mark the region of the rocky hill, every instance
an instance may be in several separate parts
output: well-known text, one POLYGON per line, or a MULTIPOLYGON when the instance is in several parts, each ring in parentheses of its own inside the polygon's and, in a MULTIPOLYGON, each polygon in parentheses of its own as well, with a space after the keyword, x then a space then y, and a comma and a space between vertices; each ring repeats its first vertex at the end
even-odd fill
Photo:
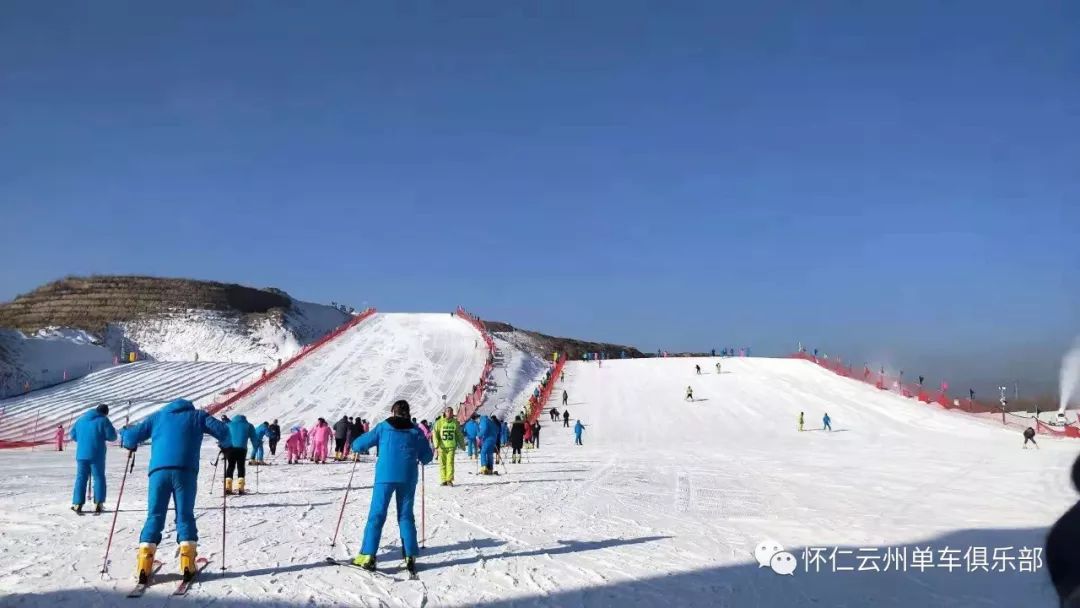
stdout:
POLYGON ((641 358, 649 356, 631 346, 581 340, 577 339, 552 336, 533 331, 519 329, 508 323, 495 321, 483 321, 487 330, 508 341, 543 358, 550 358, 552 352, 566 352, 571 360, 581 359, 583 353, 603 353, 605 358, 621 358, 625 352, 626 358, 641 358))
POLYGON ((109 323, 131 321, 147 315, 194 309, 228 312, 240 315, 272 312, 275 308, 283 313, 291 307, 291 298, 279 290, 264 290, 233 284, 183 279, 136 276, 94 276, 90 277, 70 277, 49 283, 0 306, 0 327, 14 328, 29 334, 46 327, 71 327, 103 335, 109 323))

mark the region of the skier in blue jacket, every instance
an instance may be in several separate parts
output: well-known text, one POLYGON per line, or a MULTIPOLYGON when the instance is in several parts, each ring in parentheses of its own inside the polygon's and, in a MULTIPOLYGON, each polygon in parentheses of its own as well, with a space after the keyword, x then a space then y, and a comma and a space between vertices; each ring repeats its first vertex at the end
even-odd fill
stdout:
POLYGON ((476 445, 479 434, 479 427, 475 413, 463 426, 463 432, 466 439, 466 449, 468 457, 472 460, 476 455, 476 445))
POLYGON ((148 583, 157 546, 160 543, 171 496, 175 509, 175 524, 180 557, 180 570, 185 581, 193 578, 196 568, 198 534, 193 510, 197 493, 197 480, 203 434, 210 434, 225 446, 229 441, 229 428, 202 410, 197 410, 190 401, 178 399, 168 404, 136 425, 125 429, 122 438, 123 448, 134 451, 142 441, 151 440, 151 453, 149 465, 148 514, 140 535, 140 544, 137 556, 137 572, 140 583, 148 583))
POLYGON ((486 417, 481 418, 479 424, 479 433, 481 441, 481 474, 487 475, 498 474, 494 469, 494 454, 497 448, 500 431, 499 421, 493 414, 490 418, 486 417))
POLYGON ((407 401, 399 400, 393 404, 390 417, 353 441, 351 448, 356 453, 378 446, 378 450, 373 493, 360 554, 353 560, 353 564, 369 570, 375 570, 375 555, 378 549, 391 498, 396 497, 396 509, 407 569, 410 573, 415 573, 415 559, 419 552, 413 508, 417 477, 417 464, 426 465, 432 461, 433 453, 430 445, 422 432, 410 421, 410 407, 407 401))
POLYGON ((108 418, 109 409, 106 404, 101 404, 82 415, 75 423, 70 432, 70 439, 78 444, 76 455, 77 468, 71 509, 81 515, 86 496, 88 478, 93 475, 93 498, 95 505, 95 512, 99 513, 103 511, 106 494, 105 464, 106 456, 106 442, 117 440, 116 430, 108 418))
POLYGON ((582 440, 582 436, 583 430, 586 428, 579 418, 574 426, 575 442, 576 445, 583 445, 582 440))
POLYGON ((244 415, 237 415, 228 422, 228 440, 222 447, 222 452, 226 459, 224 486, 224 493, 228 495, 233 493, 233 476, 237 473, 236 491, 242 495, 245 491, 245 484, 247 447, 250 442, 254 450, 256 432, 254 426, 248 422, 244 415))
POLYGON ((266 464, 264 460, 264 451, 263 442, 269 431, 269 422, 264 422, 254 429, 254 436, 252 441, 251 464, 256 465, 266 464))

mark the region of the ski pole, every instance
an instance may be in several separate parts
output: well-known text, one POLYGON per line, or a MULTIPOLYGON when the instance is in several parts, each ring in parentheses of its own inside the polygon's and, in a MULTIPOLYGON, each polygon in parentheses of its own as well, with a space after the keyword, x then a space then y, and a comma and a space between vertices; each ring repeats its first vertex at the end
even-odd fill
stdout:
POLYGON ((226 545, 226 526, 227 504, 227 495, 223 486, 223 491, 222 495, 223 499, 222 506, 222 551, 221 549, 222 560, 221 571, 223 576, 226 569, 225 553, 226 545))
POLYGON ((212 495, 214 486, 216 481, 216 476, 218 468, 223 452, 224 451, 219 451, 218 457, 214 460, 214 472, 211 483, 209 489, 209 494, 212 495))
POLYGON ((425 548, 426 540, 426 513, 425 504, 426 486, 425 467, 422 463, 420 468, 421 472, 421 511, 422 515, 421 528, 421 548, 425 548))
POLYGON ((108 572, 108 558, 114 533, 115 527, 120 509, 120 505, 126 482, 126 478, 128 474, 134 468, 134 451, 129 451, 127 461, 125 464, 121 485, 119 489, 116 506, 108 538, 107 545, 103 561, 103 567, 101 573, 104 574, 108 572))
POLYGON ((261 467, 261 466, 257 464, 253 466, 255 466, 256 474, 256 478, 255 493, 258 494, 259 492, 259 474, 261 467))
POLYGON ((348 497, 351 490, 351 486, 358 462, 354 460, 354 464, 352 468, 340 511, 339 516, 332 540, 331 545, 332 550, 336 545, 336 541, 339 531, 348 497))

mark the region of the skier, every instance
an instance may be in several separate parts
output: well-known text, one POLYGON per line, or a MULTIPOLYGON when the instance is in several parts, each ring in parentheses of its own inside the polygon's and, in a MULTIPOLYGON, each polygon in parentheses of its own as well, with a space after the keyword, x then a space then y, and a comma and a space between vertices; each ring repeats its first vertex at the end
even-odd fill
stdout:
POLYGON ((238 476, 236 486, 237 492, 241 495, 245 493, 245 482, 247 446, 249 442, 254 448, 255 442, 255 427, 249 423, 244 415, 237 415, 228 424, 229 442, 223 442, 222 452, 225 456, 226 462, 224 485, 224 493, 229 496, 233 491, 233 479, 234 471, 238 476))
POLYGON ((565 389, 562 393, 562 404, 564 407, 568 405, 568 394, 566 390, 565 389))
POLYGON ((466 447, 467 455, 470 460, 474 459, 476 455, 477 440, 479 435, 479 425, 477 417, 474 413, 470 418, 463 426, 463 431, 466 441, 466 447))
POLYGON ((497 418, 493 414, 490 418, 486 417, 481 417, 479 425, 479 434, 482 442, 480 455, 481 463, 481 474, 487 475, 498 474, 494 469, 494 454, 497 448, 500 427, 497 418))
POLYGON ((521 463, 521 453, 525 438, 526 427, 520 416, 516 416, 512 428, 509 432, 509 441, 512 451, 511 463, 521 463))
POLYGON ((335 445, 334 460, 340 462, 343 458, 344 445, 347 439, 350 423, 344 414, 339 421, 334 425, 333 430, 335 445))
POLYGON ((90 475, 93 477, 93 496, 96 513, 102 513, 106 497, 106 480, 105 476, 106 442, 117 440, 117 433, 107 416, 109 412, 108 406, 103 403, 85 413, 73 425, 69 438, 77 443, 76 460, 77 468, 71 510, 80 515, 86 498, 87 485, 90 475))
POLYGON ((553 422, 557 422, 559 417, 559 412, 557 408, 553 407, 550 413, 550 417, 553 422))
POLYGON ((722 373, 722 366, 721 362, 718 361, 716 364, 716 368, 717 372, 718 375, 722 373))
POLYGON ((686 391, 686 395, 685 400, 693 402, 694 401, 693 390, 691 386, 688 386, 686 391))
POLYGON ((565 382, 565 372, 561 372, 560 377, 560 381, 565 382))
POLYGON ((302 456, 306 459, 310 458, 311 439, 310 435, 310 431, 305 427, 301 426, 302 444, 302 456))
POLYGON ((831 424, 831 419, 826 411, 823 418, 823 430, 827 430, 831 432, 832 431, 831 424))
POLYGON ((1024 440, 1023 449, 1027 449, 1028 442, 1032 442, 1038 450, 1039 447, 1034 438, 1036 434, 1034 428, 1028 427, 1023 431, 1024 440))
POLYGON ((413 508, 417 477, 417 464, 424 465, 430 463, 433 457, 431 447, 422 434, 410 421, 410 407, 407 401, 399 400, 393 404, 390 417, 353 442, 352 449, 358 452, 378 446, 378 458, 375 469, 375 483, 362 545, 359 555, 353 560, 353 564, 371 571, 375 570, 375 555, 378 550, 382 531, 391 498, 396 496, 399 529, 407 571, 415 574, 415 559, 419 552, 413 508))
POLYGON ((346 434, 346 439, 343 446, 342 453, 342 458, 343 460, 347 459, 350 451, 350 445, 353 440, 359 436, 353 434, 354 427, 355 423, 353 417, 347 417, 348 426, 346 434))
POLYGON ((291 429, 291 433, 285 444, 288 462, 288 464, 298 464, 302 455, 304 448, 304 444, 303 439, 304 435, 300 426, 295 426, 291 429))
POLYGON ((329 442, 334 433, 324 418, 319 418, 317 424, 310 435, 313 446, 313 453, 312 458, 314 462, 325 464, 328 453, 329 442))
POLYGON ((510 427, 508 423, 504 421, 501 426, 499 440, 499 448, 504 447, 510 443, 510 427))
POLYGON ((56 443, 57 447, 57 451, 63 451, 63 447, 64 437, 65 434, 63 429, 62 424, 58 424, 55 430, 54 436, 56 443))
POLYGON ((140 443, 151 439, 151 454, 149 466, 148 514, 140 535, 137 557, 137 575, 140 583, 148 584, 154 561, 156 549, 161 540, 171 496, 174 504, 177 539, 179 544, 180 570, 184 581, 189 581, 195 576, 198 535, 194 511, 197 488, 200 450, 203 434, 211 435, 224 445, 230 445, 230 428, 202 410, 196 410, 190 401, 177 399, 124 432, 121 442, 124 448, 134 452, 140 443))
POLYGON ((801 433, 804 429, 804 413, 800 412, 798 420, 798 429, 801 433))
POLYGON ((464 439, 462 434, 461 427, 455 417, 452 407, 446 407, 443 416, 436 421, 433 436, 440 464, 441 486, 454 486, 455 457, 457 448, 462 444, 464 439))
POLYGON ((268 433, 269 425, 265 420, 257 427, 255 427, 254 438, 252 442, 252 448, 250 464, 255 465, 265 465, 263 441, 268 433))
POLYGON ((281 436, 281 430, 277 419, 274 419, 268 430, 267 437, 269 441, 269 448, 272 456, 276 456, 276 448, 281 436))
POLYGON ((697 375, 701 375, 701 368, 699 364, 696 364, 695 367, 696 373, 697 375))
POLYGON ((575 445, 583 445, 582 440, 582 433, 586 426, 580 420, 577 420, 574 428, 575 440, 575 445))
POLYGON ((569 424, 570 416, 569 414, 568 409, 563 411, 563 423, 564 428, 569 428, 569 424))
POLYGON ((541 426, 538 421, 535 421, 532 426, 532 441, 534 449, 539 449, 539 445, 540 437, 541 426))
MULTIPOLYGON (((351 449, 351 445, 352 441, 361 436, 366 432, 365 426, 361 417, 358 416, 353 419, 351 434, 352 439, 348 442, 347 441, 346 449, 351 449)), ((356 452, 353 452, 353 460, 358 462, 360 453, 356 452)))

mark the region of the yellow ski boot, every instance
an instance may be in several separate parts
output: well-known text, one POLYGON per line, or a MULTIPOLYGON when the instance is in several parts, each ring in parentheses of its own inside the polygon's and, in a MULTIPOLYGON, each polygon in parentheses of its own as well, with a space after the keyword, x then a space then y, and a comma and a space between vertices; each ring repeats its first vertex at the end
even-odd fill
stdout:
POLYGON ((375 556, 361 554, 352 559, 352 564, 369 571, 375 571, 376 567, 375 556))
POLYGON ((237 493, 241 495, 245 494, 245 478, 239 478, 237 482, 237 493))
POLYGON ((138 583, 144 585, 149 584, 154 568, 155 555, 157 546, 152 543, 141 543, 138 549, 136 562, 138 583))
POLYGON ((185 541, 180 543, 179 549, 180 559, 180 570, 184 581, 190 581, 193 577, 196 570, 197 548, 197 544, 192 541, 185 541))
POLYGON ((232 494, 232 487, 233 487, 231 478, 226 478, 224 481, 224 492, 227 496, 232 494))

